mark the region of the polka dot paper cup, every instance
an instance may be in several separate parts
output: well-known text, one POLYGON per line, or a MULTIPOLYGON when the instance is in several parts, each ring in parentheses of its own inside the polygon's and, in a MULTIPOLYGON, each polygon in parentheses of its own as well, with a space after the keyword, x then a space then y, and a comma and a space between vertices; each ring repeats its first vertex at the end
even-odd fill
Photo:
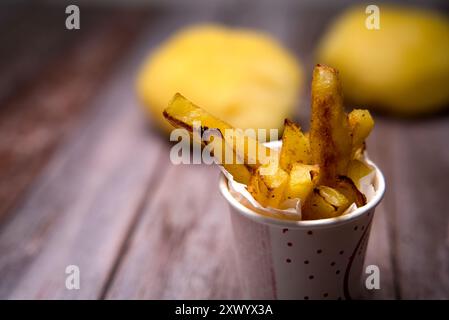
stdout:
POLYGON ((219 186, 222 193, 229 203, 240 274, 246 298, 253 299, 351 299, 359 297, 362 287, 361 274, 372 220, 376 207, 382 199, 385 189, 385 182, 381 172, 373 162, 368 163, 374 167, 376 174, 374 181, 375 195, 366 205, 340 217, 309 221, 287 221, 264 216, 245 206, 235 199, 229 190, 226 178, 222 176, 219 186))

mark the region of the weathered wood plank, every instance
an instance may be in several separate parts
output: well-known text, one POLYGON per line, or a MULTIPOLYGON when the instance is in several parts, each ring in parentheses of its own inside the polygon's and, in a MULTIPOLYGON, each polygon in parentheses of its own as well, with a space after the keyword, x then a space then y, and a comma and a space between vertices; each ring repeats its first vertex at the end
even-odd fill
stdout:
POLYGON ((449 253, 447 241, 448 216, 445 206, 445 193, 448 188, 449 174, 449 156, 446 139, 449 135, 449 122, 447 117, 443 117, 412 122, 380 118, 377 122, 375 138, 376 149, 370 155, 383 169, 387 182, 387 192, 380 211, 388 231, 385 235, 381 230, 383 240, 377 239, 380 233, 374 228, 372 242, 376 244, 386 242, 390 243, 389 264, 385 247, 369 251, 368 261, 378 261, 381 271, 381 279, 385 277, 385 270, 390 283, 386 297, 384 289, 373 296, 384 298, 423 299, 447 299, 449 295, 448 268, 449 253))
POLYGON ((227 204, 218 192, 217 168, 194 165, 176 166, 170 165, 147 207, 138 228, 129 245, 129 249, 106 296, 109 299, 192 299, 203 298, 239 298, 239 290, 232 248, 232 238, 227 204))
POLYGON ((365 261, 365 266, 370 265, 375 265, 379 267, 380 273, 380 290, 364 291, 364 298, 375 299, 395 299, 400 297, 397 291, 397 271, 395 267, 395 259, 394 236, 395 228, 393 206, 394 206, 395 196, 389 185, 391 174, 393 169, 391 165, 393 155, 391 151, 391 145, 384 143, 392 139, 392 133, 389 129, 388 123, 381 118, 376 118, 376 124, 373 132, 367 142, 368 153, 371 159, 379 166, 383 173, 387 182, 387 189, 384 198, 376 211, 374 218, 367 250, 367 255, 365 261))
POLYGON ((150 46, 154 44, 154 38, 140 38, 140 43, 107 83, 77 129, 73 131, 34 183, 27 196, 21 204, 8 218, 0 229, 0 298, 53 299, 85 298, 90 299, 99 298, 127 238, 140 214, 141 201, 148 195, 164 168, 167 152, 159 136, 147 128, 147 123, 135 100, 134 85, 135 70, 150 46), (81 271, 81 289, 69 291, 65 287, 65 267, 71 264, 78 265, 81 271))
POLYGON ((19 89, 34 81, 37 74, 41 72, 66 49, 70 42, 79 40, 89 29, 92 33, 92 15, 101 20, 105 18, 93 13, 88 9, 83 17, 86 21, 85 29, 74 32, 69 32, 65 29, 63 17, 65 13, 64 7, 27 5, 21 4, 1 7, 2 14, 8 11, 9 15, 1 19, 0 37, 2 41, 0 48, 0 67, 2 71, 0 75, 0 101, 2 101, 19 89))
MULTIPOLYGON (((22 46, 31 41, 38 49, 18 49, 17 58, 2 59, 10 65, 0 77, 0 86, 8 98, 3 99, 0 114, 0 219, 7 213, 43 166, 63 136, 75 126, 80 115, 86 107, 87 103, 101 86, 116 62, 126 51, 128 46, 137 33, 145 17, 141 12, 123 10, 120 14, 110 10, 105 14, 92 15, 86 10, 86 19, 83 24, 83 29, 78 37, 77 32, 65 30, 59 21, 64 15, 64 11, 56 13, 50 9, 48 16, 38 10, 31 23, 43 20, 47 17, 49 21, 32 27, 26 20, 16 32, 22 46), (31 35, 37 35, 33 40, 25 41, 31 35), (2 86, 3 81, 9 86, 2 86), (52 31, 52 29, 65 31, 52 31), (16 78, 10 76, 11 72, 16 78)), ((7 47, 9 55, 16 51, 7 47)), ((13 42, 12 49, 20 45, 13 42)))
POLYGON ((392 213, 394 228, 394 236, 393 241, 395 262, 397 270, 397 284, 400 297, 406 299, 449 299, 449 261, 448 230, 449 220, 446 197, 446 193, 449 188, 449 150, 447 146, 447 137, 449 137, 449 118, 443 117, 420 121, 407 123, 393 122, 389 124, 393 135, 388 142, 392 152, 391 163, 392 170, 389 179, 389 188, 394 198, 392 213))

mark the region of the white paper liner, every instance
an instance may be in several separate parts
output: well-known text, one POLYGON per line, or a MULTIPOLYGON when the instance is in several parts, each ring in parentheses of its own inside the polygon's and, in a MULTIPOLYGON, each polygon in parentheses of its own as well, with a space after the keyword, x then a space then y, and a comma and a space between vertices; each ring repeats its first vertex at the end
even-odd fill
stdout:
MULTIPOLYGON (((246 185, 235 181, 232 176, 223 166, 218 165, 228 181, 228 187, 231 193, 238 201, 247 206, 250 206, 261 214, 291 220, 302 220, 301 207, 301 203, 300 199, 290 199, 286 200, 281 204, 281 208, 286 208, 282 209, 269 207, 264 207, 258 203, 247 189, 246 185)), ((359 180, 358 184, 360 187, 360 191, 365 195, 367 202, 371 201, 376 192, 374 185, 375 171, 373 167, 366 161, 368 158, 366 152, 365 152, 362 159, 358 159, 361 161, 372 169, 370 173, 359 180)), ((352 203, 342 214, 342 215, 350 213, 357 209, 356 203, 352 203)))
POLYGON ((246 200, 252 207, 256 208, 258 212, 264 213, 271 216, 281 216, 288 219, 293 220, 301 220, 301 210, 300 199, 289 199, 285 201, 281 204, 282 209, 268 207, 264 207, 259 204, 257 200, 255 200, 248 190, 246 185, 234 181, 233 176, 228 172, 221 166, 219 166, 221 170, 226 177, 228 181, 228 187, 234 197, 240 202, 242 202, 242 200, 246 200))

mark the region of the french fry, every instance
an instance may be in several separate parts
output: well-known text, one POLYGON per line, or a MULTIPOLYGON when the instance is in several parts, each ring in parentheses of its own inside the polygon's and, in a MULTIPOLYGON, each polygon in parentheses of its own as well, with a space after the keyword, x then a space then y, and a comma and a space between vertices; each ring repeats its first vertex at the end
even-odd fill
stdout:
POLYGON ((322 65, 317 65, 314 70, 312 84, 312 113, 311 120, 310 141, 312 158, 314 163, 319 165, 321 170, 320 179, 320 184, 333 186, 336 182, 336 177, 340 175, 345 175, 351 157, 352 143, 348 121, 343 106, 343 101, 341 85, 338 73, 335 69, 322 65))
POLYGON ((350 163, 348 167, 348 171, 347 175, 354 183, 359 190, 360 190, 360 186, 359 181, 364 177, 370 173, 373 169, 363 162, 359 160, 355 159, 350 161, 350 163))
POLYGON ((193 130, 194 122, 200 122, 203 127, 218 129, 223 132, 227 129, 233 129, 233 127, 221 120, 211 115, 207 112, 194 104, 179 93, 176 93, 169 103, 167 108, 162 112, 164 116, 174 127, 183 128, 191 132, 193 130))
POLYGON ((231 158, 235 159, 236 155, 234 151, 224 142, 224 139, 218 136, 212 136, 208 142, 204 142, 211 148, 211 154, 216 158, 218 163, 222 165, 226 171, 227 171, 232 175, 234 180, 240 183, 244 184, 248 184, 253 173, 253 169, 245 164, 240 164, 233 162, 227 162, 225 158, 227 152, 231 152, 231 158))
POLYGON ((318 64, 314 70, 312 84, 312 111, 310 132, 303 133, 298 124, 285 119, 281 151, 275 151, 259 143, 256 138, 214 117, 179 94, 175 95, 163 113, 165 118, 176 127, 185 128, 192 134, 195 140, 199 140, 226 170, 231 173, 236 181, 247 185, 247 189, 258 203, 265 207, 280 208, 288 199, 300 199, 303 219, 308 220, 336 217, 344 213, 353 202, 359 207, 365 205, 367 200, 360 190, 360 180, 374 170, 362 160, 365 147, 365 140, 373 129, 374 122, 368 110, 353 110, 348 116, 344 111, 341 85, 338 73, 334 68, 318 64), (194 126, 200 124, 200 140, 195 134, 194 126), (213 128, 215 134, 206 139, 204 133, 213 128))
POLYGON ((300 163, 294 163, 291 168, 289 180, 284 195, 285 199, 293 199, 297 198, 301 200, 301 203, 303 206, 307 198, 312 191, 318 181, 319 169, 318 165, 308 165, 300 163))
POLYGON ((295 123, 285 118, 284 125, 284 129, 282 137, 282 147, 280 153, 280 165, 282 169, 288 172, 291 170, 293 164, 297 162, 305 164, 311 163, 310 154, 310 147, 309 140, 302 132, 299 126, 295 123))
POLYGON ((274 158, 278 157, 277 152, 264 146, 251 137, 245 136, 242 131, 234 128, 225 122, 213 116, 184 97, 177 92, 163 113, 164 117, 174 126, 180 128, 184 128, 192 133, 195 122, 201 125, 201 132, 211 129, 217 129, 222 135, 224 140, 234 151, 237 157, 242 160, 242 163, 251 168, 256 169, 261 165, 269 162, 272 157, 274 158))
POLYGON ((339 176, 337 179, 337 184, 336 189, 341 193, 348 199, 350 203, 354 203, 359 207, 365 205, 367 201, 365 195, 360 192, 354 183, 351 179, 345 176, 339 176))
POLYGON ((217 159, 218 163, 222 164, 227 171, 231 173, 236 181, 247 184, 251 175, 261 165, 270 161, 269 159, 278 157, 277 152, 266 147, 259 143, 254 139, 244 135, 242 131, 235 129, 225 122, 211 115, 191 102, 180 94, 178 92, 170 102, 168 106, 163 112, 164 117, 175 127, 187 129, 192 135, 196 122, 202 127, 199 128, 202 133, 209 129, 215 129, 221 134, 221 138, 216 136, 208 141, 199 141, 204 145, 209 144, 215 141, 211 147, 215 147, 212 153, 217 159), (231 146, 231 156, 229 153, 227 146, 231 146))
POLYGON ((364 148, 364 144, 365 140, 371 132, 374 126, 374 121, 370 114, 368 110, 355 109, 350 112, 348 116, 348 120, 351 132, 352 140, 352 153, 355 154, 359 150, 364 148))
POLYGON ((259 143, 257 140, 249 136, 245 135, 243 130, 237 129, 231 128, 233 129, 227 129, 224 133, 220 130, 219 130, 223 137, 225 142, 232 148, 241 161, 240 163, 243 163, 252 168, 255 169, 264 164, 268 164, 269 162, 278 158, 278 152, 274 150, 268 148, 259 143))
POLYGON ((278 208, 284 199, 284 191, 287 185, 289 179, 289 175, 284 170, 280 168, 277 161, 271 161, 271 162, 258 168, 254 175, 251 178, 248 186, 248 190, 257 201, 264 207, 269 207, 278 208))
POLYGON ((311 220, 329 218, 336 217, 340 215, 349 207, 350 203, 348 199, 341 193, 337 190, 333 188, 326 186, 320 186, 315 188, 308 198, 303 208, 302 216, 303 220, 311 220))

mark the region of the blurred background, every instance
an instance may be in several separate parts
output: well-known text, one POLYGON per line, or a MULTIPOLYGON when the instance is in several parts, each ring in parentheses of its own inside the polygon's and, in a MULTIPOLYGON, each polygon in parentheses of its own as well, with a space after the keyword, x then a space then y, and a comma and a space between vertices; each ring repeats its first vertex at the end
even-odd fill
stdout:
POLYGON ((449 115, 449 3, 445 1, 375 2, 380 9, 380 30, 366 28, 366 3, 353 1, 254 1, 194 0, 184 1, 83 1, 1 1, 0 15, 0 298, 55 299, 90 299, 151 298, 155 299, 242 298, 241 287, 236 275, 227 205, 218 192, 218 168, 203 166, 173 166, 169 160, 170 142, 160 112, 176 90, 238 127, 282 128, 283 117, 292 117, 308 130, 311 74, 315 63, 326 63, 340 70, 348 107, 370 108, 377 123, 368 143, 369 156, 382 168, 387 181, 387 194, 376 215, 368 249, 367 264, 378 264, 381 270, 381 290, 366 293, 365 298, 398 299, 449 299, 449 226, 446 194, 449 187, 449 115), (82 276, 81 290, 65 289, 65 266, 79 265, 82 276), (80 10, 80 29, 66 29, 67 5, 76 4, 80 10))

